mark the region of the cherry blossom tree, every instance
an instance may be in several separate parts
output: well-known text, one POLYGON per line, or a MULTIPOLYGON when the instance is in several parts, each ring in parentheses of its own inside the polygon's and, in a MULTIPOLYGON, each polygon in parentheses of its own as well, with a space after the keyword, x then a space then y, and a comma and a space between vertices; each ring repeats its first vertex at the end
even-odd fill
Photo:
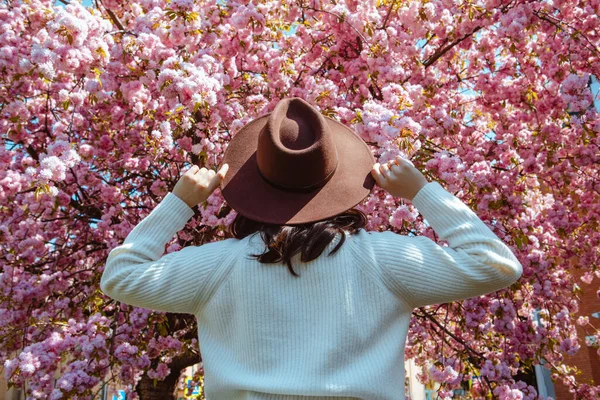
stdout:
MULTIPOLYGON (((108 252, 174 187, 182 169, 194 163, 210 168, 218 165, 229 140, 243 124, 268 111, 283 97, 300 96, 315 105, 324 114, 353 127, 383 163, 403 152, 432 180, 437 180, 472 208, 512 248, 524 267, 522 279, 503 291, 463 301, 414 309, 405 355, 424 367, 421 382, 439 382, 441 399, 470 380, 472 398, 537 399, 536 389, 515 377, 542 362, 556 380, 564 382, 578 399, 598 399, 600 386, 581 380, 564 359, 586 345, 575 329, 578 323, 600 338, 586 318, 575 319, 582 291, 573 271, 584 270, 581 280, 589 284, 599 277, 600 156, 599 145, 600 119, 589 84, 600 75, 600 1, 402 0, 337 1, 307 0, 206 1, 196 0, 95 0, 89 8, 76 1, 4 0, 0 3, 0 128, 3 144, 0 148, 0 355, 8 384, 25 388, 29 399, 87 399, 96 396, 103 381, 130 385, 134 398, 170 398, 182 368, 201 361, 194 316, 153 312, 117 303, 100 292, 99 281, 108 252)), ((437 237, 410 202, 394 198, 378 188, 358 207, 369 216, 369 229, 437 237)), ((167 248, 166 252, 225 238, 234 214, 217 189, 167 248)))

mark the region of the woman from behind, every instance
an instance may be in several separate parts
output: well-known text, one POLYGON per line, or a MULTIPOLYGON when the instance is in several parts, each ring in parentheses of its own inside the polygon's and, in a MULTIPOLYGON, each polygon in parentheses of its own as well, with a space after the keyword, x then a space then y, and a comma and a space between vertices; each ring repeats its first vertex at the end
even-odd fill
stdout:
POLYGON ((509 286, 519 278, 523 268, 511 251, 465 204, 435 181, 428 182, 421 172, 401 156, 383 164, 376 163, 367 145, 351 129, 321 114, 301 98, 280 99, 272 112, 249 123, 231 139, 219 173, 192 167, 150 215, 109 256, 101 284, 103 292, 125 303, 157 310, 195 314, 205 376, 205 395, 208 400, 233 399, 335 399, 404 400, 404 346, 412 310, 418 306, 454 301, 489 293, 509 286), (220 184, 224 199, 239 213, 230 229, 232 238, 197 246, 190 246, 161 258, 158 251, 193 214, 192 208, 220 184), (410 200, 448 247, 443 247, 426 237, 365 230, 366 216, 353 208, 367 197, 376 183, 393 196, 410 200))

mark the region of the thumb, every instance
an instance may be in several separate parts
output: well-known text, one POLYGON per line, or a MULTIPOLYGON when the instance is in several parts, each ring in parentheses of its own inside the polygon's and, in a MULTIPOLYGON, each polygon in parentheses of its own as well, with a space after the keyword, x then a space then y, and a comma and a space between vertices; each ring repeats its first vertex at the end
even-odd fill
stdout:
POLYGON ((223 180, 229 168, 228 164, 224 164, 220 169, 214 176, 211 182, 210 189, 211 192, 215 190, 220 184, 223 180))
POLYGON ((222 181, 227 173, 228 169, 229 171, 229 166, 228 164, 224 164, 217 173, 217 175, 215 176, 219 177, 219 180, 222 181))
POLYGON ((377 163, 373 165, 373 167, 371 171, 371 173, 375 179, 377 184, 380 186, 382 186, 382 181, 383 183, 384 178, 380 170, 380 164, 378 161, 377 163))

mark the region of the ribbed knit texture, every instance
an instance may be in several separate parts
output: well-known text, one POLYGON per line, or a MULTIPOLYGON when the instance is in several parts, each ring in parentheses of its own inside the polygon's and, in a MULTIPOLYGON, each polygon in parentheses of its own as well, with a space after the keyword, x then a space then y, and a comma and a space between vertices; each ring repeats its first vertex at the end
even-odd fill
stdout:
POLYGON ((362 229, 355 235, 346 234, 346 241, 335 255, 327 256, 340 239, 339 234, 318 259, 308 263, 300 263, 298 254, 291 260, 300 278, 293 277, 284 264, 262 264, 246 255, 262 253, 265 248, 258 232, 242 240, 232 239, 187 248, 162 256, 165 246, 193 215, 193 210, 174 194, 168 193, 159 205, 130 232, 123 244, 110 252, 101 281, 101 288, 109 296, 124 303, 155 310, 195 314, 197 318, 199 342, 205 371, 205 393, 208 400, 239 399, 303 399, 311 395, 316 399, 335 399, 404 400, 404 347, 412 309, 421 305, 442 303, 481 295, 507 287, 521 277, 522 267, 509 248, 460 200, 434 181, 424 186, 413 199, 413 203, 442 240, 447 240, 450 247, 443 247, 423 236, 404 236, 389 232, 368 232, 362 229))

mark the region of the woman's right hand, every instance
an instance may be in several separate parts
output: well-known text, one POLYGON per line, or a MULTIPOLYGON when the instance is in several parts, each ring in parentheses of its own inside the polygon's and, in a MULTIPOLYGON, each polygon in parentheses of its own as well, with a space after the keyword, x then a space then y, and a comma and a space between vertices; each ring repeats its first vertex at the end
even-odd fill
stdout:
POLYGON ((429 183, 424 176, 410 161, 405 159, 398 155, 396 158, 381 165, 379 163, 375 163, 371 172, 375 179, 378 185, 387 191, 393 196, 412 200, 422 187, 429 183))

